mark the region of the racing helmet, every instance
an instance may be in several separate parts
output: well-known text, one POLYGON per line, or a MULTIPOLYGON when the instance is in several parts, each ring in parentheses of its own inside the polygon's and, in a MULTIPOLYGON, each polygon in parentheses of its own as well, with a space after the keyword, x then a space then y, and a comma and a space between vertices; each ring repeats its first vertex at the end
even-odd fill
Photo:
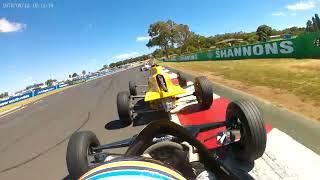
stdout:
POLYGON ((121 180, 125 179, 130 180, 135 180, 139 179, 150 180, 161 179, 166 180, 177 179, 182 180, 186 179, 177 171, 165 164, 155 160, 148 158, 126 158, 120 157, 105 163, 89 171, 79 178, 81 180, 93 180, 104 179, 121 180))

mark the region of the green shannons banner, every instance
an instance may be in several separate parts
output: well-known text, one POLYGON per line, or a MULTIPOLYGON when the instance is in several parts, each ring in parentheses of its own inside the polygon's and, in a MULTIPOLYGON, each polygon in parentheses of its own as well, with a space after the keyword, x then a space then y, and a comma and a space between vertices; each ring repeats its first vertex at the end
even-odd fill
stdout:
POLYGON ((233 47, 202 52, 166 59, 163 61, 171 61, 175 62, 180 61, 195 61, 218 60, 229 60, 240 59, 263 58, 320 58, 320 32, 313 33, 305 33, 295 38, 270 42, 260 43, 242 46, 233 47))

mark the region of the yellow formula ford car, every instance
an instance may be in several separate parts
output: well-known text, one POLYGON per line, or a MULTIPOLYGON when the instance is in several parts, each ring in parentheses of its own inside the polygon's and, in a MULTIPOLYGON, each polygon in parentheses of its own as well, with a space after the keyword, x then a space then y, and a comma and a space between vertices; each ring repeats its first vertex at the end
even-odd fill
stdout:
POLYGON ((213 99, 213 90, 208 79, 203 76, 195 78, 194 85, 194 92, 195 93, 183 96, 188 92, 183 88, 187 86, 186 80, 179 75, 177 76, 178 84, 173 83, 173 82, 169 75, 162 66, 154 65, 148 70, 148 85, 136 85, 134 81, 129 81, 129 91, 123 91, 118 93, 117 98, 117 103, 118 113, 120 120, 125 123, 131 124, 134 118, 135 113, 136 114, 154 112, 161 111, 165 112, 169 112, 176 107, 178 98, 189 96, 195 95, 201 110, 209 109, 212 103, 213 99), (136 99, 143 99, 145 107, 144 109, 136 110, 134 100, 136 99), (147 89, 146 93, 142 95, 137 95, 137 87, 146 87, 147 89))

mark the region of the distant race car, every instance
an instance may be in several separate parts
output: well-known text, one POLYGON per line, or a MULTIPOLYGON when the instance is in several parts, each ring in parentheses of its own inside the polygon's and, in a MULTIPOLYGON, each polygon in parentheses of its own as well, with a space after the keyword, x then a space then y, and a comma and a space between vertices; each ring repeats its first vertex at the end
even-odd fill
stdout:
POLYGON ((144 64, 144 65, 140 67, 140 71, 146 71, 150 69, 152 67, 150 65, 146 64, 144 64))
MULTIPOLYGON (((118 93, 117 98, 117 102, 118 114, 121 121, 127 123, 131 124, 133 120, 134 113, 139 113, 159 111, 169 112, 176 107, 176 103, 180 96, 186 93, 186 89, 181 88, 187 85, 186 80, 179 75, 178 76, 179 85, 175 85, 172 81, 169 74, 166 72, 162 66, 154 65, 149 71, 148 85, 136 85, 134 81, 129 81, 129 91, 123 91, 118 93), (147 107, 145 110, 137 112, 135 110, 133 100, 136 99, 143 99, 147 107), (147 92, 142 95, 137 95, 137 88, 142 86, 148 88, 147 92)), ((209 82, 206 77, 202 76, 196 78, 194 83, 195 91, 192 95, 195 95, 199 105, 201 109, 209 109, 213 101, 213 90, 209 82)))
POLYGON ((67 149, 66 158, 67 168, 71 179, 124 179, 128 178, 137 179, 243 179, 253 179, 247 172, 251 170, 255 160, 262 156, 265 150, 267 137, 262 116, 258 108, 251 101, 241 100, 230 102, 227 108, 225 119, 220 122, 182 127, 174 122, 162 120, 152 122, 145 127, 139 134, 124 140, 102 145, 94 133, 90 131, 82 131, 74 133, 70 138, 67 149), (210 139, 216 139, 221 146, 209 149, 200 142, 197 137, 203 132, 220 129, 216 135, 205 138, 210 139), (122 147, 129 147, 124 154, 114 153, 105 150, 122 147), (245 167, 240 169, 240 164, 245 167))

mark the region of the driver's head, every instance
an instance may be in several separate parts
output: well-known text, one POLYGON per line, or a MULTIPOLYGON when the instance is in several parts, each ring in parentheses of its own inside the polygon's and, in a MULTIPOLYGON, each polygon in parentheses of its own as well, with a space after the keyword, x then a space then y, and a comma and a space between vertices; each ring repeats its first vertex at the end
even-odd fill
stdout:
POLYGON ((177 171, 172 168, 165 165, 157 161, 145 158, 118 158, 97 167, 89 171, 80 178, 80 180, 86 180, 109 179, 118 179, 131 180, 142 179, 147 180, 162 179, 166 180, 167 179, 186 179, 177 171))

